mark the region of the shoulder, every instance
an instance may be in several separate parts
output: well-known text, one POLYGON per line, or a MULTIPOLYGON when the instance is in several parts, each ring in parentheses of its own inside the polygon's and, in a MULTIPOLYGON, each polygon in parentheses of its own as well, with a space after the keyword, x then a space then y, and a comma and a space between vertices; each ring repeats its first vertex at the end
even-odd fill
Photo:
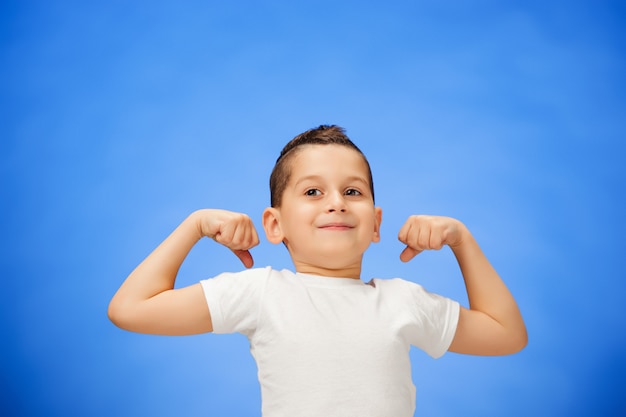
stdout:
POLYGON ((245 269, 240 271, 229 271, 220 273, 216 276, 204 279, 201 282, 203 283, 217 280, 232 279, 252 279, 267 276, 273 271, 271 267, 262 267, 258 268, 245 269))
POLYGON ((270 273, 270 268, 253 268, 235 272, 224 272, 212 277, 200 281, 200 283, 205 292, 209 291, 225 291, 230 289, 235 290, 241 290, 259 285, 264 281, 270 273))
POLYGON ((448 348, 454 336, 458 320, 460 306, 457 302, 447 297, 428 291, 420 284, 402 279, 390 279, 380 280, 372 280, 380 290, 381 296, 384 300, 382 304, 392 311, 397 319, 403 322, 402 331, 409 343, 421 349, 434 358, 441 356, 448 348))
POLYGON ((263 285, 270 280, 274 281, 278 281, 295 277, 294 273, 288 270, 276 270, 269 266, 267 267, 252 268, 234 272, 223 272, 213 277, 202 280, 200 282, 203 288, 227 286, 235 286, 239 287, 249 285, 255 286, 258 285, 263 285))
POLYGON ((389 278, 387 279, 375 278, 368 282, 368 284, 377 289, 381 291, 410 291, 425 292, 424 287, 417 283, 413 282, 400 278, 389 278))
POLYGON ((428 291, 425 287, 415 282, 400 278, 382 279, 375 278, 368 283, 379 291, 382 297, 389 298, 400 301, 405 301, 418 308, 440 304, 448 304, 454 301, 446 297, 433 292, 428 291))

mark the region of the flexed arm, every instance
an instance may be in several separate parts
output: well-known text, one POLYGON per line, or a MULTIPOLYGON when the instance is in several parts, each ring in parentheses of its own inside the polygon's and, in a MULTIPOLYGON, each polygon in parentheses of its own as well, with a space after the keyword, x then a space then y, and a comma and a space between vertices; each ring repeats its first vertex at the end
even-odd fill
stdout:
POLYGON ((154 251, 135 268, 118 290, 109 304, 108 315, 113 323, 126 330, 143 333, 170 335, 182 335, 202 333, 212 331, 211 318, 200 283, 174 290, 174 284, 180 267, 193 246, 204 236, 209 237, 232 250, 248 269, 253 266, 253 259, 248 250, 259 243, 257 232, 249 217, 243 214, 220 210, 205 209, 194 212, 181 223, 154 251))
POLYGON ((516 301, 498 274, 490 263, 465 225, 459 221, 448 217, 428 216, 411 216, 404 225, 399 234, 399 240, 407 245, 401 255, 401 260, 407 262, 423 250, 440 249, 445 245, 449 246, 455 255, 464 279, 469 301, 469 309, 461 307, 459 321, 454 339, 449 349, 454 352, 478 355, 503 355, 515 353, 524 348, 527 343, 527 335, 526 328, 516 301))

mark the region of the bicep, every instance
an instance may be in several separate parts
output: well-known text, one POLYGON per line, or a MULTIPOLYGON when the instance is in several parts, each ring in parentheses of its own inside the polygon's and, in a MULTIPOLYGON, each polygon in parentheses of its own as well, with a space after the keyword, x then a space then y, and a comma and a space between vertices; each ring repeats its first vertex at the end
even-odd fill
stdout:
POLYGON ((187 335, 204 333, 213 331, 210 313, 201 284, 197 283, 190 286, 178 289, 167 290, 127 308, 115 318, 111 317, 115 324, 126 330, 142 333, 164 335, 187 335))
POLYGON ((454 338, 448 350, 452 352, 465 354, 489 356, 505 355, 517 351, 513 346, 514 341, 501 324, 488 315, 479 311, 471 310, 461 307, 458 324, 454 338))

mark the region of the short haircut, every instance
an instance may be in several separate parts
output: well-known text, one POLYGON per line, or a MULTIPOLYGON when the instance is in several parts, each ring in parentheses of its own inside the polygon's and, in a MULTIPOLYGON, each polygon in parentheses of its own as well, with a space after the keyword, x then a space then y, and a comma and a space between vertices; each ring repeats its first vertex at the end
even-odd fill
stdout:
POLYGON ((335 125, 321 125, 318 127, 307 131, 297 136, 285 145, 280 154, 276 162, 270 177, 270 195, 272 207, 280 207, 282 202, 282 197, 291 176, 291 162, 298 153, 301 148, 306 145, 325 145, 332 144, 344 146, 353 149, 361 155, 367 167, 369 183, 373 200, 374 198, 374 189, 372 173, 368 160, 363 153, 347 136, 344 129, 335 125))

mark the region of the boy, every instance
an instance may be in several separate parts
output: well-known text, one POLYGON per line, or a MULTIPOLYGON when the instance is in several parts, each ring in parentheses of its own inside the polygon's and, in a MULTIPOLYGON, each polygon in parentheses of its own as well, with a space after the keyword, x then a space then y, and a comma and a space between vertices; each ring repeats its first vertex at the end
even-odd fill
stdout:
POLYGON ((399 279, 360 281, 362 257, 371 242, 379 242, 382 210, 374 205, 374 190, 370 167, 365 157, 338 126, 321 126, 298 135, 282 150, 270 178, 271 206, 263 212, 262 223, 268 241, 286 245, 296 270, 250 269, 254 265, 249 249, 260 243, 255 228, 247 215, 220 210, 201 210, 193 213, 129 275, 109 304, 109 317, 117 326, 131 331, 170 335, 240 332, 248 336, 261 384, 263 416, 299 416, 413 416, 416 392, 411 380, 409 349, 413 344, 436 358, 448 351, 480 355, 504 355, 520 351, 527 342, 526 328, 514 299, 465 226, 456 219, 431 216, 410 216, 397 236, 406 246, 399 258, 406 263, 421 251, 449 246, 455 254, 466 284, 470 307, 466 309, 450 299, 426 292, 420 285, 399 279), (173 289, 178 269, 195 243, 205 235, 231 249, 248 269, 239 273, 226 273, 182 289, 173 289))

